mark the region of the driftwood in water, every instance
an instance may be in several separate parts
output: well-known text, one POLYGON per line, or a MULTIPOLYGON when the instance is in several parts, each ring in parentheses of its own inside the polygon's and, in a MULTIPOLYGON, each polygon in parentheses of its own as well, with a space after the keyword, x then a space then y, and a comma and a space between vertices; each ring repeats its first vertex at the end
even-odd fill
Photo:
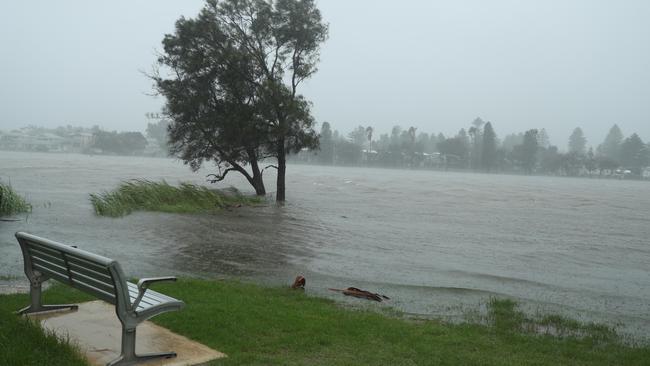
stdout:
POLYGON ((359 298, 363 298, 374 301, 381 302, 384 300, 389 300, 390 298, 386 296, 381 294, 375 293, 353 287, 349 287, 346 289, 336 289, 330 288, 329 290, 342 293, 347 296, 351 296, 359 298))

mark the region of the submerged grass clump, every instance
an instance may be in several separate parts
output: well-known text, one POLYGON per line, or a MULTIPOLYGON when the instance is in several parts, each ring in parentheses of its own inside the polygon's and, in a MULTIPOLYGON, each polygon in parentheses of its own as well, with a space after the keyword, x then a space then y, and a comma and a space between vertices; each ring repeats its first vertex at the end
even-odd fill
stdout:
POLYGON ((17 194, 13 189, 11 185, 0 182, 0 216, 9 215, 31 211, 31 205, 27 203, 25 199, 17 194))
POLYGON ((508 299, 491 298, 487 305, 488 309, 487 323, 495 330, 502 333, 517 333, 542 335, 555 337, 559 339, 563 338, 584 339, 594 343, 609 343, 616 342, 622 339, 617 333, 615 328, 603 324, 585 323, 560 315, 554 314, 549 314, 538 316, 528 316, 518 309, 518 305, 516 301, 508 299))
POLYGON ((145 180, 132 180, 123 182, 114 191, 97 194, 90 194, 90 199, 96 214, 101 216, 120 217, 137 210, 176 213, 192 213, 216 210, 232 206, 259 203, 259 198, 245 196, 233 188, 226 191, 211 190, 205 187, 189 183, 181 183, 178 187, 170 185, 164 181, 156 182, 145 180))

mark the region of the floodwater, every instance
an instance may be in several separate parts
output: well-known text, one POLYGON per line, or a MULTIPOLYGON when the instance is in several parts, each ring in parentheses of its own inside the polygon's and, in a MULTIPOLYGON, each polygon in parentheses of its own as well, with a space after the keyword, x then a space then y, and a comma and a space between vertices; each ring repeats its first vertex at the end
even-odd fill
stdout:
MULTIPOLYGON (((297 274, 306 276, 308 293, 340 299, 344 298, 326 289, 354 286, 391 296, 388 304, 409 313, 455 319, 493 296, 511 297, 521 302, 528 311, 557 312, 583 320, 619 325, 620 331, 650 337, 650 186, 649 182, 475 174, 463 173, 289 165, 288 172, 287 204, 235 209, 207 215, 182 215, 140 212, 116 219, 94 216, 87 194, 114 188, 122 180, 136 178, 203 183, 209 170, 194 173, 177 161, 168 159, 0 152, 0 179, 8 181, 34 205, 32 214, 18 222, 0 222, 0 276, 22 276, 22 257, 13 233, 22 230, 117 259, 129 276, 178 275, 216 278, 233 277, 277 285, 289 285, 297 274)), ((249 193, 244 181, 234 175, 221 186, 233 185, 249 193)), ((268 191, 274 191, 273 176, 270 172, 266 180, 268 191)))

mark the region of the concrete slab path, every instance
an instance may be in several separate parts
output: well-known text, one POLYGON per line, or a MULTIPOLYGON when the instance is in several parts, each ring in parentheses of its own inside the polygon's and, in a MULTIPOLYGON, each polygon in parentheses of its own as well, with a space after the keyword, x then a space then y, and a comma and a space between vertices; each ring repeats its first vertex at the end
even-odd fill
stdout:
MULTIPOLYGON (((92 365, 103 366, 120 355, 121 325, 115 313, 115 307, 102 301, 93 301, 79 304, 79 309, 75 311, 53 312, 31 316, 39 321, 44 328, 52 331, 63 338, 69 338, 72 343, 77 345, 92 365)), ((186 366, 203 364, 214 359, 226 357, 224 354, 150 322, 146 321, 138 325, 136 350, 137 354, 172 351, 177 353, 177 358, 147 362, 142 365, 186 366)))

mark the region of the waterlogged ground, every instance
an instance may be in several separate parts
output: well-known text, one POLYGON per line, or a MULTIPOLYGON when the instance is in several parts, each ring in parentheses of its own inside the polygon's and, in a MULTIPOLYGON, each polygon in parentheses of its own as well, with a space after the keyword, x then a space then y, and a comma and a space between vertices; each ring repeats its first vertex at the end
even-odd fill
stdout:
MULTIPOLYGON (((141 212, 119 219, 94 217, 87 194, 112 189, 122 180, 134 178, 202 183, 209 170, 195 175, 179 162, 165 159, 0 152, 0 179, 7 180, 34 205, 33 213, 19 222, 0 222, 0 287, 7 286, 6 276, 22 276, 22 257, 12 233, 22 230, 67 243, 117 259, 131 276, 178 274, 211 277, 240 277, 273 284, 289 284, 298 273, 306 276, 308 292, 337 298, 341 295, 326 289, 353 286, 384 293, 392 298, 389 304, 411 313, 432 315, 456 319, 493 296, 513 297, 530 311, 557 312, 583 320, 604 322, 641 337, 650 337, 650 186, 649 182, 472 174, 380 169, 362 169, 293 165, 288 168, 288 203, 281 208, 273 204, 206 215, 181 215, 141 212)), ((249 190, 242 180, 234 177, 223 184, 249 190)), ((266 179, 270 192, 273 188, 271 173, 266 179)))

